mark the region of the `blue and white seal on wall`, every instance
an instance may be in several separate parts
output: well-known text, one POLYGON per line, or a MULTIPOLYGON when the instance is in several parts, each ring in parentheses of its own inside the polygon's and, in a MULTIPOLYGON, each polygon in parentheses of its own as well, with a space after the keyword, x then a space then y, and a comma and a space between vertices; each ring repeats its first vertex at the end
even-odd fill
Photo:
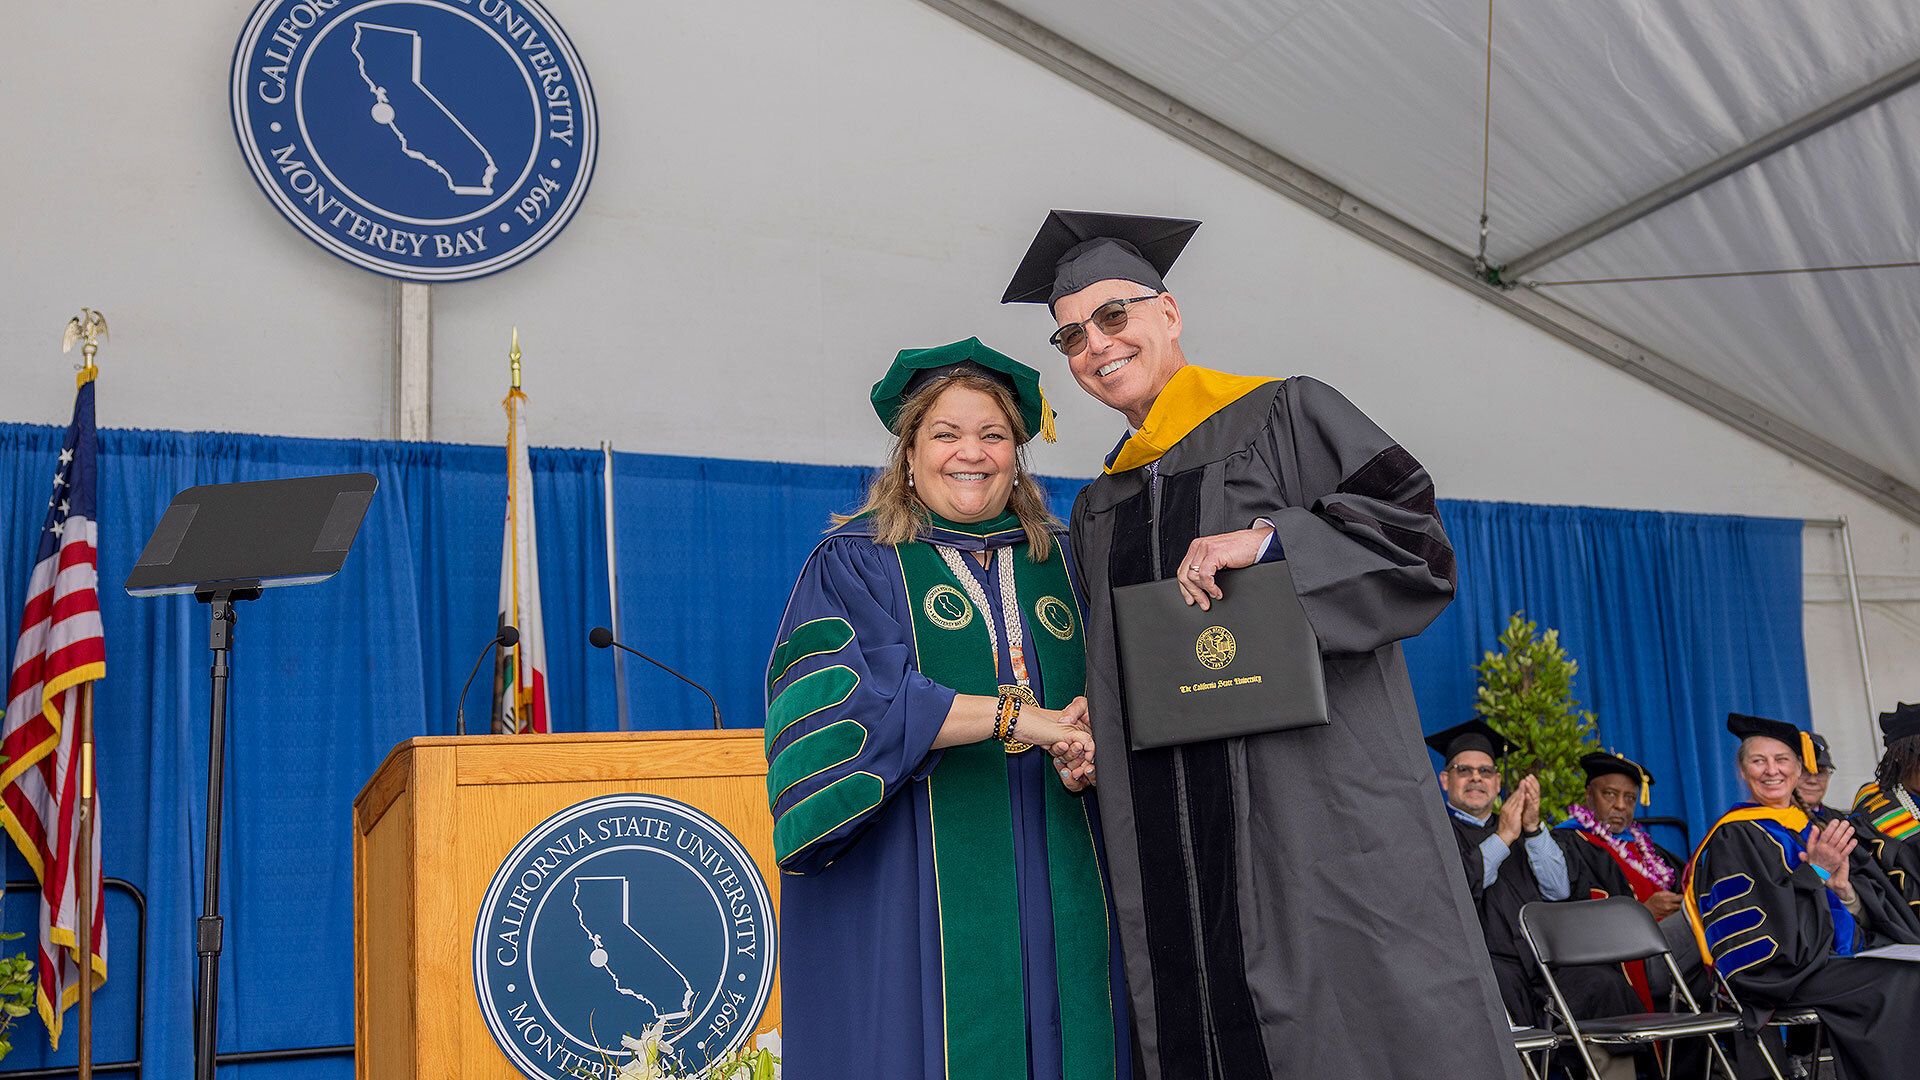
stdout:
POLYGON ((596 157, 596 116, 591 87, 573 47, 551 15, 530 0, 262 0, 240 36, 232 66, 231 105, 236 133, 249 168, 275 206, 315 243, 354 264, 385 275, 426 282, 469 279, 505 269, 539 250, 567 224, 585 196, 596 157))
POLYGON ((621 1037, 658 1029, 662 1051, 692 1076, 713 1060, 749 1042, 773 989, 777 948, 774 909, 763 877, 736 837, 698 809, 654 795, 623 793, 580 802, 547 819, 519 842, 498 869, 483 897, 474 934, 473 969, 482 1017, 505 1055, 527 1076, 542 1080, 611 1075, 632 1056, 621 1037))

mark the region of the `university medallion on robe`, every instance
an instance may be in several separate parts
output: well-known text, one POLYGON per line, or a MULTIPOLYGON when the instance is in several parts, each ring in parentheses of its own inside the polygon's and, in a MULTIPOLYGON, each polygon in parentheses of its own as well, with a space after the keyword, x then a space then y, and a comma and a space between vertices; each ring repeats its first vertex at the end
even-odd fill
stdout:
POLYGON ((939 584, 928 590, 923 599, 923 610, 928 620, 941 629, 950 630, 962 630, 972 622, 974 611, 973 606, 961 591, 947 584, 939 584))

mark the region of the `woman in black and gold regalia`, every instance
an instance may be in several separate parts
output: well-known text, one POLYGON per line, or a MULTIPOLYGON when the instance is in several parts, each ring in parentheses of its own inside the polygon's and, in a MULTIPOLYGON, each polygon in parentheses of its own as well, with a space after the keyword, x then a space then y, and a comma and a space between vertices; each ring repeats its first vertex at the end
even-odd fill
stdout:
POLYGON ((1125 1004, 1088 781, 1092 738, 1083 728, 1085 665, 1078 593, 1065 552, 1019 450, 1032 432, 1050 433, 1050 417, 1033 370, 970 339, 939 348, 902 352, 872 393, 874 407, 899 440, 861 512, 833 529, 810 555, 792 592, 769 667, 766 733, 774 846, 782 877, 783 1070, 789 1080, 861 1077, 967 1080, 1124 1080, 1130 1073, 1125 1004))
POLYGON ((1745 1004, 1762 1007, 1809 1007, 1818 1012, 1830 1033, 1840 1080, 1878 1080, 1915 1075, 1920 1061, 1920 964, 1856 955, 1887 943, 1920 943, 1920 925, 1875 860, 1860 847, 1846 819, 1815 825, 1797 800, 1794 789, 1803 769, 1817 768, 1811 739, 1794 724, 1730 713, 1727 729, 1742 739, 1737 759, 1742 778, 1756 801, 1737 805, 1714 824, 1689 865, 1686 909, 1705 956, 1728 979, 1745 1004))

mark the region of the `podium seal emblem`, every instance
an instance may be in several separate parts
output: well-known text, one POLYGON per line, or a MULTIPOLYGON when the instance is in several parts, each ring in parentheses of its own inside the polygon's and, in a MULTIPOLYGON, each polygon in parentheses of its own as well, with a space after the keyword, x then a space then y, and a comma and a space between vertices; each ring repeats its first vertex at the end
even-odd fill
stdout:
POLYGON ((526 835, 503 861, 483 897, 474 934, 473 971, 481 1012, 491 1034, 512 1064, 534 1080, 569 1080, 581 1076, 610 1077, 633 1056, 621 1037, 658 1032, 661 1055, 688 1076, 751 1040, 773 989, 777 946, 773 903, 760 872, 736 837, 708 816, 683 803, 654 795, 624 794, 589 799, 555 814, 526 835))
POLYGON ((424 282, 468 280, 511 267, 551 241, 575 214, 588 187, 596 156, 596 113, 591 87, 573 47, 552 17, 533 0, 261 0, 241 34, 232 65, 230 93, 234 129, 251 173, 277 209, 316 244, 358 266, 388 276, 424 282))

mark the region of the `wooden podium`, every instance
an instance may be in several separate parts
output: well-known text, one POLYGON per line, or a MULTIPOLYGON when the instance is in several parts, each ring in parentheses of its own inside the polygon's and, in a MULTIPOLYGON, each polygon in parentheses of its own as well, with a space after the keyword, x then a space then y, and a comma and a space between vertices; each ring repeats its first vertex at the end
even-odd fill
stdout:
MULTIPOLYGON (((480 1013, 473 973, 473 938, 479 908, 492 876, 517 842, 551 814, 586 799, 614 793, 646 793, 678 800, 701 810, 734 834, 757 864, 777 910, 779 889, 766 797, 763 734, 759 729, 735 730, 413 738, 396 746, 354 802, 355 1047, 357 1076, 363 1079, 509 1080, 521 1075, 497 1047, 480 1013)), ((777 978, 758 1031, 778 1029, 781 997, 777 978)))

